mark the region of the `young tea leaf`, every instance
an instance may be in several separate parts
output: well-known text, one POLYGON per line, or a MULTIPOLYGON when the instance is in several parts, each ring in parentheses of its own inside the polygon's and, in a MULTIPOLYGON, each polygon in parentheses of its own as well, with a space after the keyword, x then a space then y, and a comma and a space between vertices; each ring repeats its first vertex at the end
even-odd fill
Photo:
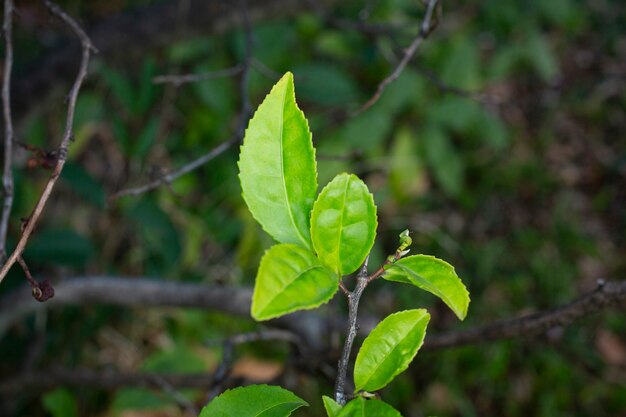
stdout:
POLYGON ((267 417, 289 417, 293 411, 303 406, 309 406, 306 402, 289 391, 277 386, 259 385, 248 385, 250 386, 241 387, 226 391, 217 397, 202 409, 199 417, 256 417, 260 416, 267 417))
POLYGON ((338 277, 329 269, 311 252, 297 245, 291 244, 278 244, 269 249, 262 258, 257 275, 253 296, 251 314, 257 320, 268 320, 298 310, 314 308, 330 300, 338 288, 338 277))
POLYGON ((337 417, 340 412, 341 412, 342 408, 343 407, 339 404, 333 399, 327 396, 322 396, 324 406, 328 417, 337 417))
POLYGON ((429 255, 413 255, 399 260, 391 265, 384 274, 383 278, 387 280, 411 284, 432 293, 438 297, 448 305, 461 321, 465 318, 470 300, 468 291, 460 279, 451 265, 444 261, 429 255))
POLYGON ((336 176, 321 192, 313 207, 311 219, 311 234, 314 248, 321 260, 328 265, 339 275, 345 275, 354 272, 364 261, 373 246, 377 225, 376 208, 373 198, 364 182, 354 175, 344 173, 336 176))
POLYGON ((311 249, 310 228, 309 221, 311 209, 317 193, 317 176, 315 158, 311 135, 306 118, 295 102, 293 75, 288 71, 273 88, 258 108, 247 129, 241 150, 239 164, 239 176, 245 201, 254 217, 273 238, 282 243, 293 243, 311 249))
POLYGON ((423 342, 427 325, 431 316, 423 309, 418 309, 398 312, 387 317, 368 335, 358 353, 355 364, 354 374, 355 390, 375 391, 384 387, 396 376, 407 368, 421 346, 423 342))
POLYGON ((336 417, 402 417, 402 415, 390 405, 380 400, 367 400, 361 397, 358 397, 347 404, 336 417))

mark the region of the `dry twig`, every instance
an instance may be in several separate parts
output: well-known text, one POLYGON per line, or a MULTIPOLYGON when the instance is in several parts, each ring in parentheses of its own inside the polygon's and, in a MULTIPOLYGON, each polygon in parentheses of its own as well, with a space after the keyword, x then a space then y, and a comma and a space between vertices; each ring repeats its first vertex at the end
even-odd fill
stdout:
POLYGON ((419 32, 417 36, 406 50, 401 60, 392 72, 392 73, 380 82, 374 95, 357 110, 357 114, 366 110, 376 103, 388 85, 397 79, 410 61, 414 56, 418 48, 422 43, 430 34, 433 30, 432 19, 438 0, 429 0, 427 6, 426 13, 421 23, 419 32))
POLYGON ((12 21, 14 6, 12 0, 5 0, 4 5, 4 10, 3 31, 5 39, 5 56, 2 87, 2 100, 3 114, 5 126, 3 172, 3 198, 2 213, 0 221, 0 260, 4 261, 6 254, 6 241, 9 221, 13 203, 13 175, 12 170, 13 136, 14 138, 11 110, 11 105, 10 90, 13 61, 12 28, 12 21))
POLYGON ((79 71, 68 97, 67 115, 65 128, 59 149, 57 163, 33 211, 27 220, 24 226, 19 240, 12 254, 6 261, 0 271, 0 284, 6 276, 11 267, 20 259, 24 251, 26 245, 60 175, 65 163, 69 144, 72 139, 72 132, 74 116, 78 94, 83 82, 87 75, 87 69, 91 52, 98 52, 92 44, 89 38, 75 20, 66 13, 57 5, 48 0, 44 0, 44 3, 51 13, 66 23, 80 40, 82 47, 82 56, 79 71))
POLYGON ((223 71, 219 75, 217 72, 204 74, 190 74, 182 76, 168 76, 165 82, 171 82, 178 84, 185 82, 197 82, 218 76, 229 76, 235 73, 241 74, 239 85, 240 92, 241 108, 239 116, 239 122, 233 136, 207 153, 175 170, 143 185, 118 191, 110 196, 108 200, 113 201, 125 196, 136 196, 153 190, 163 185, 168 185, 178 178, 199 168, 223 153, 242 140, 246 126, 251 115, 251 107, 247 91, 249 80, 249 72, 252 61, 252 30, 246 6, 242 0, 240 8, 245 35, 245 52, 243 62, 236 66, 223 71))

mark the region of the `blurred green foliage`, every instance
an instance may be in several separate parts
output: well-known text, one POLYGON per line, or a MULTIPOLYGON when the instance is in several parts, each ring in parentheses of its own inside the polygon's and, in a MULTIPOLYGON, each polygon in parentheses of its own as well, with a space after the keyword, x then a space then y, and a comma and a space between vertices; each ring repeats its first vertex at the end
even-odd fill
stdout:
MULTIPOLYGON (((284 70, 294 71, 297 99, 310 121, 318 157, 319 183, 324 184, 340 171, 355 172, 369 184, 379 208, 379 236, 386 240, 375 248, 370 261, 382 261, 394 248, 399 231, 410 228, 416 251, 450 260, 469 287, 473 303, 462 327, 431 296, 409 291, 396 292, 384 281, 370 286, 361 311, 382 316, 392 309, 426 307, 433 313, 432 330, 456 329, 554 306, 593 286, 596 278, 617 279, 624 276, 626 129, 626 90, 617 72, 626 59, 625 12, 622 2, 562 0, 538 2, 488 0, 446 4, 436 32, 424 43, 413 62, 370 109, 353 117, 353 112, 368 99, 415 35, 423 10, 418 1, 382 0, 374 2, 344 1, 331 11, 336 18, 394 25, 398 31, 393 37, 364 35, 357 30, 334 27, 309 10, 288 18, 253 23, 253 65, 247 90, 254 107, 284 70)), ((244 58, 244 32, 236 27, 219 35, 183 38, 166 47, 110 63, 95 58, 88 84, 81 90, 70 160, 24 256, 37 277, 101 274, 144 276, 231 285, 250 285, 261 255, 272 243, 245 211, 236 174, 237 146, 192 173, 151 193, 110 202, 106 198, 119 189, 148 181, 211 150, 233 134, 240 105, 238 78, 218 78, 176 87, 151 83, 155 74, 198 73, 233 67, 244 58)), ((612 362, 608 349, 626 349, 624 314, 607 312, 529 340, 506 341, 421 354, 410 370, 384 392, 384 398, 407 416, 618 416, 626 414, 625 364, 612 362), (601 341, 608 331, 618 341, 608 348, 601 341)), ((5 335, 0 343, 3 376, 17 373, 37 332, 45 320, 45 349, 38 359, 41 368, 48 366, 111 366, 122 370, 213 371, 222 351, 204 343, 257 327, 250 321, 201 312, 129 311, 93 306, 52 311, 46 318, 28 318, 5 335)), ((162 393, 133 387, 95 395, 86 389, 60 388, 40 397, 24 392, 19 397, 17 415, 121 415, 127 409, 158 408, 176 413, 176 400, 162 393)), ((62 129, 62 100, 36 108, 20 128, 20 140, 52 150, 62 129)), ((11 244, 36 200, 48 173, 17 168, 11 244)), ((323 415, 322 406, 313 401, 332 390, 332 381, 303 376, 297 393, 312 404, 311 415, 323 415)), ((25 29, 16 34, 16 60, 37 59, 42 47, 25 29)), ((285 347, 278 343, 258 343, 237 351, 263 358, 285 358, 285 347)), ((67 2, 73 14, 100 18, 101 2, 67 2)), ((24 283, 16 267, 0 288, 3 293, 24 283)), ((183 394, 201 404, 203 393, 191 390, 183 394)), ((125 2, 116 2, 107 13, 124 10, 125 2)))

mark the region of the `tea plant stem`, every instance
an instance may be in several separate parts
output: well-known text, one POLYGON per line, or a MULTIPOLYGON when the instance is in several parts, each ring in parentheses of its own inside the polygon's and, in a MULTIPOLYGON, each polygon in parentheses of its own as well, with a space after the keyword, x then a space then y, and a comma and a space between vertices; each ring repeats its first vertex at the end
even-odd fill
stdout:
POLYGON ((69 93, 65 128, 59 149, 57 163, 35 207, 26 222, 21 235, 13 252, 3 265, 0 271, 0 284, 6 276, 11 267, 20 259, 28 241, 42 212, 63 169, 67 156, 67 150, 73 136, 73 128, 74 116, 78 94, 83 82, 87 75, 87 70, 91 52, 97 51, 86 34, 74 19, 67 14, 57 5, 47 0, 43 1, 50 12, 68 25, 75 34, 80 40, 82 47, 82 55, 79 70, 73 85, 69 93))
POLYGON ((0 222, 0 258, 4 260, 6 253, 6 240, 10 215, 13 203, 13 184, 12 161, 13 127, 11 111, 10 92, 11 77, 13 62, 12 29, 12 19, 14 7, 12 0, 5 0, 4 5, 4 19, 2 28, 5 39, 5 57, 2 87, 2 103, 5 126, 3 174, 3 197, 2 214, 0 222))
POLYGON ((349 310, 348 321, 348 328, 343 350, 338 366, 338 373, 335 388, 335 401, 342 405, 346 405, 347 399, 345 392, 348 366, 353 343, 358 331, 357 319, 359 302, 363 292, 369 283, 367 269, 368 259, 367 259, 357 275, 355 289, 347 294, 349 310))

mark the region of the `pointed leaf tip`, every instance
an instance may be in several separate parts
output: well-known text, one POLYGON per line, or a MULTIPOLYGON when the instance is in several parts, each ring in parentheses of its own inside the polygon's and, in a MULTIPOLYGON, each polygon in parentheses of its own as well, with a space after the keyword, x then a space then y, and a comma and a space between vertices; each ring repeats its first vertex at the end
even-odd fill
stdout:
POLYGON ((376 207, 372 196, 364 182, 355 175, 343 173, 336 176, 320 193, 313 207, 311 218, 311 233, 313 246, 319 258, 340 276, 352 273, 362 264, 373 246, 376 233, 377 223, 376 207))
POLYGON ((251 311, 253 318, 260 321, 278 317, 299 310, 314 308, 329 301, 338 289, 338 277, 324 265, 320 261, 313 253, 297 245, 291 244, 278 244, 269 249, 262 258, 257 275, 254 290, 251 311))
POLYGON ((310 214, 317 192, 317 175, 314 149, 308 123, 303 113, 296 104, 293 80, 293 76, 289 71, 275 85, 257 109, 246 130, 238 164, 243 197, 250 211, 266 232, 279 242, 298 244, 307 248, 312 248, 310 233, 310 214))
POLYGON ((411 284, 429 292, 435 295, 445 302, 460 320, 463 320, 466 316, 470 300, 469 293, 461 280, 457 275, 453 266, 442 260, 428 255, 413 255, 399 260, 390 266, 382 277, 387 280, 411 284))

